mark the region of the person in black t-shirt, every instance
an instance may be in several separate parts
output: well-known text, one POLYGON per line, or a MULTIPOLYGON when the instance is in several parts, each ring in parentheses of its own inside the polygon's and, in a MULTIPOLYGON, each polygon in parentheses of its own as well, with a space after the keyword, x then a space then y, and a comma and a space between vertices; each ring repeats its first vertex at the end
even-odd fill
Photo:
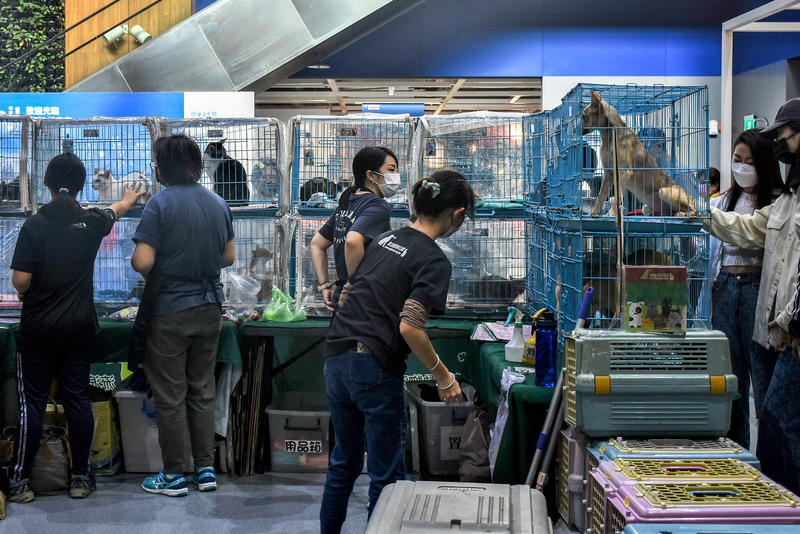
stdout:
POLYGON ((390 229, 391 208, 385 199, 395 195, 401 183, 397 158, 391 150, 383 147, 364 147, 358 151, 353 160, 354 185, 342 193, 338 208, 313 238, 310 245, 313 264, 326 307, 332 311, 336 311, 340 294, 349 274, 353 272, 363 257, 366 248, 372 239, 390 229), (332 246, 334 250, 334 258, 338 280, 329 283, 327 250, 332 246))
POLYGON ((9 473, 11 502, 28 502, 34 499, 29 480, 34 457, 38 450, 51 381, 55 375, 60 389, 69 427, 73 458, 69 496, 75 498, 85 498, 97 487, 89 472, 89 462, 94 431, 94 421, 89 392, 89 373, 95 338, 99 330, 94 304, 93 284, 94 262, 102 240, 111 230, 115 223, 146 190, 137 183, 126 187, 121 201, 105 209, 83 209, 75 200, 85 183, 86 169, 78 157, 70 152, 53 157, 46 170, 44 183, 50 191, 52 200, 24 223, 19 234, 11 266, 13 270, 12 282, 23 304, 17 355, 17 375, 20 414, 14 445, 13 460, 9 473))
POLYGON ((384 233, 371 242, 363 259, 344 287, 339 302, 340 309, 333 319, 327 339, 327 351, 324 368, 331 417, 336 438, 331 455, 320 514, 322 534, 339 533, 345 519, 348 499, 355 481, 362 469, 365 437, 368 451, 370 515, 383 488, 387 485, 405 477, 405 411, 403 379, 407 358, 411 350, 436 378, 440 398, 446 403, 458 402, 462 396, 459 385, 435 352, 424 329, 429 314, 444 314, 452 265, 435 242, 435 238, 451 236, 474 210, 474 193, 464 177, 455 171, 440 171, 414 185, 412 199, 418 218, 411 226, 384 233))

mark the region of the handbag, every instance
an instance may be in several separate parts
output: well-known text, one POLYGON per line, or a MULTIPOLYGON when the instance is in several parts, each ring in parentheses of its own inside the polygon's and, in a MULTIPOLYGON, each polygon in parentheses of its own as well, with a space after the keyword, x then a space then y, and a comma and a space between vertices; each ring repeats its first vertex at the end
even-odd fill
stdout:
MULTIPOLYGON (((30 477, 31 488, 35 494, 44 495, 50 495, 68 492, 72 463, 72 452, 67 436, 67 430, 61 427, 44 425, 40 448, 35 455, 30 477)), ((14 448, 14 439, 16 432, 16 427, 8 427, 3 430, 3 435, 0 439, 0 463, 6 465, 10 464, 14 448)))

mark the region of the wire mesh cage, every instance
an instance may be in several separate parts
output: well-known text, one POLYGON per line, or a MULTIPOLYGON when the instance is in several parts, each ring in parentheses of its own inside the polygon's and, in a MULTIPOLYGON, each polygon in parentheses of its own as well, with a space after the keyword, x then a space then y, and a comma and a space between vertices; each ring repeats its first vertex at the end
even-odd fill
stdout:
MULTIPOLYGON (((617 293, 620 288, 617 269, 617 234, 612 232, 582 232, 554 225, 548 229, 547 246, 547 300, 549 307, 559 312, 561 332, 569 332, 575 328, 578 314, 584 292, 589 287, 594 288, 594 297, 587 327, 611 328, 624 326, 617 293)), ((705 233, 646 233, 626 234, 622 265, 636 265, 685 266, 687 270, 688 291, 687 324, 688 328, 708 328, 710 323, 710 288, 707 281, 709 274, 709 235, 705 233)))
POLYGON ((132 268, 130 261, 136 244, 131 239, 139 223, 139 218, 126 217, 116 222, 111 231, 103 240, 98 251, 94 266, 94 297, 96 302, 112 304, 124 302, 128 300, 141 298, 144 285, 144 278, 132 268))
POLYGON ((293 205, 298 208, 322 208, 333 209, 341 192, 353 183, 352 162, 355 155, 361 148, 369 146, 380 146, 390 149, 397 156, 398 171, 402 176, 402 189, 394 196, 386 200, 395 208, 407 207, 408 170, 406 165, 413 128, 413 120, 407 115, 356 114, 342 117, 314 116, 296 116, 290 121, 293 143, 291 173, 291 196, 293 205))
POLYGON ((183 133, 195 139, 203 153, 204 171, 201 183, 222 197, 232 207, 264 209, 278 208, 281 197, 281 176, 285 174, 286 154, 286 128, 280 120, 269 118, 228 119, 199 118, 174 120, 157 119, 157 131, 162 135, 183 133))
POLYGON ((675 217, 689 215, 706 216, 708 211, 708 96, 706 87, 611 85, 579 84, 563 98, 563 103, 548 114, 546 205, 553 215, 568 217, 602 216, 613 214, 615 170, 618 174, 624 212, 638 215, 675 217))
POLYGON ((4 216, 0 218, 0 245, 2 246, 0 260, 0 307, 10 306, 13 307, 21 307, 21 304, 17 298, 17 292, 12 283, 12 274, 11 265, 16 244, 20 229, 25 222, 25 218, 4 216))
POLYGON ((526 235, 525 239, 528 249, 528 253, 526 258, 527 268, 526 288, 528 293, 528 312, 531 316, 540 309, 547 306, 547 245, 548 230, 547 225, 539 221, 527 220, 525 226, 526 235))
POLYGON ((221 278, 227 302, 231 292, 230 279, 230 274, 247 275, 254 279, 260 286, 255 299, 260 306, 270 302, 273 285, 278 285, 276 272, 279 268, 280 244, 276 236, 276 229, 277 219, 273 218, 255 217, 241 218, 236 216, 233 221, 234 234, 235 256, 234 264, 222 271, 221 278))
POLYGON ((523 133, 524 177, 523 197, 525 206, 530 209, 544 207, 544 198, 546 187, 547 165, 547 140, 546 129, 548 125, 548 118, 549 112, 541 112, 523 117, 523 133))
POLYGON ((86 167, 86 183, 77 200, 90 205, 109 205, 121 199, 125 187, 130 183, 138 182, 149 191, 138 200, 132 209, 142 209, 150 195, 154 192, 155 183, 150 170, 152 138, 145 118, 125 118, 115 119, 104 118, 100 119, 39 119, 35 121, 33 138, 34 146, 33 174, 35 186, 35 200, 39 206, 50 201, 50 194, 44 183, 44 177, 49 161, 59 154, 70 152, 78 156, 86 167))
POLYGON ((0 211, 20 211, 24 212, 30 210, 30 178, 31 174, 29 153, 31 146, 31 137, 32 133, 30 117, 25 116, 3 115, 0 119, 0 211))
POLYGON ((454 170, 465 176, 475 192, 485 202, 510 202, 522 204, 524 184, 523 129, 523 114, 515 113, 473 112, 453 115, 424 117, 419 121, 414 138, 414 154, 417 159, 415 178, 429 175, 438 170, 447 169, 454 170))
POLYGON ((448 307, 454 309, 488 307, 492 308, 503 307, 513 304, 522 305, 525 301, 526 277, 526 259, 525 222, 521 219, 503 219, 479 217, 473 220, 467 220, 454 235, 446 239, 436 241, 451 261, 452 273, 448 298, 448 307))

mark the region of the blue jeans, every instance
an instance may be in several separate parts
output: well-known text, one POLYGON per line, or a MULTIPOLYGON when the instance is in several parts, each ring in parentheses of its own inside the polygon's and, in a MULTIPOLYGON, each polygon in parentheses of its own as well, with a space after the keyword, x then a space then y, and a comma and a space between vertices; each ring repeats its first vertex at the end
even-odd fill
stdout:
POLYGON ((778 352, 764 348, 752 339, 761 273, 747 273, 735 274, 721 270, 712 287, 712 297, 713 313, 712 322, 713 328, 725 333, 729 341, 732 369, 738 380, 738 391, 742 398, 742 409, 741 428, 731 430, 733 439, 746 448, 750 447, 749 401, 750 383, 752 379, 756 415, 760 420, 762 407, 778 358, 778 352))
POLYGON ((335 442, 331 455, 320 512, 321 534, 339 533, 346 517, 348 500, 356 480, 362 471, 365 437, 368 453, 368 472, 371 479, 369 490, 369 513, 370 515, 384 486, 405 478, 405 449, 406 417, 403 386, 403 379, 391 375, 368 353, 353 349, 326 358, 324 366, 326 388, 335 435, 335 442))
POLYGON ((759 421, 757 455, 761 463, 763 473, 796 494, 800 492, 800 362, 794 357, 791 348, 780 353, 779 359, 762 408, 762 415, 759 421))

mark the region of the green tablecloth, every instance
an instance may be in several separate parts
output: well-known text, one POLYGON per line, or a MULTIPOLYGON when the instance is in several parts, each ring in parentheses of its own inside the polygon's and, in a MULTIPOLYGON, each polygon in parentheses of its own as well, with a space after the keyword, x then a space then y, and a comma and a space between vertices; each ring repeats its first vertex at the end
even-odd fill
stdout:
MULTIPOLYGON (((133 322, 107 319, 100 319, 100 332, 97 339, 97 350, 94 362, 127 362, 128 347, 133 329, 133 322)), ((238 340, 239 325, 229 321, 223 321, 217 357, 217 362, 230 363, 241 367, 242 363, 238 340)), ((4 362, 3 369, 5 373, 14 373, 15 367, 16 341, 15 337, 19 330, 19 323, 14 323, 0 329, 0 348, 4 362)))
MULTIPOLYGON (((523 383, 512 385, 509 394, 509 414, 495 468, 494 483, 522 484, 525 480, 554 390, 553 387, 540 387, 535 385, 535 375, 529 374, 523 383)), ((512 365, 505 361, 504 343, 481 343, 473 342, 463 369, 464 376, 475 388, 495 416, 501 389, 500 386, 503 370, 512 365)))

